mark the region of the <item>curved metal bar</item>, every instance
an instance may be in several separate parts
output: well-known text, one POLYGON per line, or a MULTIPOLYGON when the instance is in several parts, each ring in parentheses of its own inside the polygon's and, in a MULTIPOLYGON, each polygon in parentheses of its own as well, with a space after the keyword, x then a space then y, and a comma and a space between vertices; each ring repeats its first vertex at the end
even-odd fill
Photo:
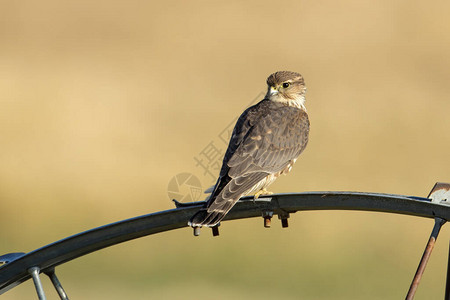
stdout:
MULTIPOLYGON (((44 272, 49 272, 59 265, 84 255, 122 242, 165 231, 186 227, 188 220, 204 202, 196 202, 187 204, 180 204, 177 208, 141 216, 113 223, 86 231, 66 238, 28 253, 0 267, 0 294, 27 280, 31 277, 27 270, 33 267, 37 267, 44 272)), ((445 220, 450 220, 450 206, 445 203, 431 202, 429 198, 412 197, 396 195, 349 192, 311 192, 309 193, 283 194, 276 194, 269 197, 261 197, 253 201, 253 197, 245 197, 240 200, 227 215, 226 220, 255 217, 261 217, 263 211, 270 211, 281 216, 298 211, 309 210, 359 210, 395 213, 431 218, 439 217, 445 220)))

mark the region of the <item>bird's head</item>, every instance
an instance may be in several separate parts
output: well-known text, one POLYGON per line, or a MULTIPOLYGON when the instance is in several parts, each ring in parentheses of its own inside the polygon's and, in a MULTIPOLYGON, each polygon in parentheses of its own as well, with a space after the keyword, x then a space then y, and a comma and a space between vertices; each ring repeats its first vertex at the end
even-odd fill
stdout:
POLYGON ((272 101, 279 102, 283 103, 290 106, 294 106, 305 110, 304 102, 305 104, 305 97, 306 89, 303 77, 299 73, 288 71, 280 71, 272 74, 267 78, 268 91, 265 98, 272 101))

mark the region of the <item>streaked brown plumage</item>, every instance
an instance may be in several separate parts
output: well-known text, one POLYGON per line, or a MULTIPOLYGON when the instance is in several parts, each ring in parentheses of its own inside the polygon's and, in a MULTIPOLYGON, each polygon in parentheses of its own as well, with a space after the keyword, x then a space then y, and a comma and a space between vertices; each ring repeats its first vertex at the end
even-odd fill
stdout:
POLYGON ((223 164, 216 184, 205 206, 190 219, 189 225, 195 227, 206 226, 211 227, 217 225, 240 198, 244 195, 263 190, 275 180, 279 175, 288 173, 298 157, 307 145, 309 132, 309 120, 304 105, 306 88, 302 76, 296 72, 282 71, 270 75, 267 80, 268 91, 264 99, 257 104, 245 110, 238 120, 234 128, 231 139, 223 160, 223 164))

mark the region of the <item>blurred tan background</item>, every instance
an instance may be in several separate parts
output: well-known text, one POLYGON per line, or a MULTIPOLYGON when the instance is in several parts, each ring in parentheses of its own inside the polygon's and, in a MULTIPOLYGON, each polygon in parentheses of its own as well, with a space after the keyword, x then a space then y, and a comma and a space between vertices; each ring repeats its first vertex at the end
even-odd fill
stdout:
MULTIPOLYGON (((205 189, 211 182, 194 160, 265 88, 265 78, 277 69, 302 72, 308 86, 307 106, 311 121, 310 143, 291 174, 278 180, 271 188, 274 193, 331 190, 363 191, 426 196, 436 181, 449 181, 450 112, 450 34, 450 2, 372 1, 163 1, 1 1, 0 11, 0 253, 19 251, 27 252, 70 235, 111 222, 173 207, 166 190, 171 177, 184 171, 196 175, 205 189)), ((58 268, 59 276, 71 299, 270 299, 403 299, 433 225, 433 220, 377 213, 330 211, 297 213, 291 217, 289 230, 281 230, 277 221, 270 230, 263 228, 261 218, 223 223, 218 239, 205 230, 196 239, 188 228, 128 242, 75 260, 58 268)), ((444 227, 417 293, 417 299, 441 299, 444 295, 449 229, 444 227)), ((2 299, 36 299, 31 280, 2 295, 2 299)), ((43 279, 48 299, 58 299, 48 280, 43 279)))

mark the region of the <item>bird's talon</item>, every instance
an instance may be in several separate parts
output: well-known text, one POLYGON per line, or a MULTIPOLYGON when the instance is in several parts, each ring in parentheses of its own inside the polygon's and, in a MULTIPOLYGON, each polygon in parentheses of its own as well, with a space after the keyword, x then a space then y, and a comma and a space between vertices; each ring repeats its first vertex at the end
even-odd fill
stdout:
POLYGON ((271 195, 274 193, 269 191, 268 192, 265 188, 261 190, 256 193, 255 194, 253 200, 254 201, 260 197, 262 195, 271 195))

